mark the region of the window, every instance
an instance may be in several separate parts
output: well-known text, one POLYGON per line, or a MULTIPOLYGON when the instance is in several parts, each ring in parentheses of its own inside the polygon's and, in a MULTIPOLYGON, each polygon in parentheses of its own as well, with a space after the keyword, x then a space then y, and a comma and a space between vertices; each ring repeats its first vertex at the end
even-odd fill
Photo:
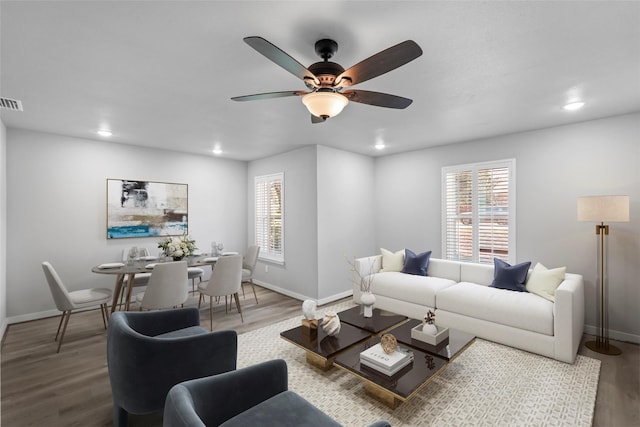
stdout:
POLYGON ((442 184, 443 252, 445 259, 485 263, 493 263, 494 257, 510 262, 515 261, 515 158, 510 160, 445 167, 442 171, 442 184))
POLYGON ((284 184, 283 173, 255 177, 255 245, 260 246, 260 258, 282 263, 284 262, 284 239, 283 216, 283 206, 284 184))

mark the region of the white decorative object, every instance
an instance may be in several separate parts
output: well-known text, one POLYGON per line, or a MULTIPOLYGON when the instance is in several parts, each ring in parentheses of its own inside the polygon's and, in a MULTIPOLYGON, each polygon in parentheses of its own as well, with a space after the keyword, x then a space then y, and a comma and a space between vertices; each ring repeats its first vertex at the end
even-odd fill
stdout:
POLYGON ((340 332, 341 326, 340 320, 336 312, 327 312, 324 317, 321 325, 323 329, 326 334, 332 336, 337 334, 340 332))
POLYGON ((437 333, 435 334, 426 333, 422 331, 422 325, 418 325, 411 329, 411 338, 416 340, 421 341, 434 346, 439 344, 443 341, 449 336, 449 332, 448 328, 444 328, 433 326, 437 328, 437 333))
POLYGON ((315 301, 311 300, 305 300, 302 305, 302 310, 303 314, 306 319, 311 320, 316 319, 316 310, 317 304, 315 301))
POLYGON ((361 295, 361 302, 363 305, 364 311, 363 315, 365 316, 363 317, 372 317, 373 313, 373 307, 375 303, 376 300, 375 295, 370 292, 363 292, 361 295))
POLYGON ((435 313, 430 310, 425 314, 424 318, 424 322, 421 331, 426 334, 432 335, 436 335, 438 333, 438 329, 435 325, 435 313))
POLYGON ((432 335, 436 335, 438 332, 436 325, 432 324, 425 323, 422 327, 422 332, 426 334, 432 335))

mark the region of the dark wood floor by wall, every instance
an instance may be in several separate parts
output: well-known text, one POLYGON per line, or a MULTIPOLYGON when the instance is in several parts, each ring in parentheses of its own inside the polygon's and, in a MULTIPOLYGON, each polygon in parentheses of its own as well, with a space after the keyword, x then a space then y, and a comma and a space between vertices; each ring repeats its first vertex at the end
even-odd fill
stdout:
MULTIPOLYGON (((112 426, 112 402, 106 362, 106 337, 99 310, 72 314, 60 355, 55 353, 56 345, 53 340, 60 317, 56 317, 11 325, 7 329, 1 353, 1 425, 7 427, 40 426, 56 427, 79 426, 112 426)), ((615 357, 599 355, 581 346, 579 353, 602 360, 602 366, 595 411, 594 426, 640 426, 640 346, 624 343, 615 343, 623 349, 623 355, 615 357)), ((241 324, 240 317, 235 310, 225 315, 224 304, 215 306, 214 329, 234 329, 241 333, 256 329, 300 314, 301 305, 298 301, 256 286, 259 302, 257 306, 249 287, 245 300, 240 297, 245 321, 241 324)), ((161 416, 130 417, 131 426, 162 426, 161 416)), ((201 324, 208 329, 209 315, 208 306, 201 309, 201 324)), ((191 297, 187 305, 197 305, 197 297, 191 297)))

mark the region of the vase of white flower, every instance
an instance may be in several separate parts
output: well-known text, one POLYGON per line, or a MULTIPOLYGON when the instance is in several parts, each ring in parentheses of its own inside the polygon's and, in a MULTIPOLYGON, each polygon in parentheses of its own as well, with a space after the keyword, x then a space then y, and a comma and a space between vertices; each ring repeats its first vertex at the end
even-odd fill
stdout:
POLYGON ((345 254, 345 258, 350 267, 350 270, 354 273, 353 280, 358 280, 361 293, 360 297, 361 307, 361 312, 364 317, 370 318, 373 314, 373 308, 376 300, 375 296, 371 291, 371 287, 375 276, 374 266, 373 262, 369 263, 367 271, 363 272, 359 267, 362 265, 356 265, 355 257, 350 260, 345 254))
POLYGON ((433 311, 429 310, 425 316, 424 319, 424 323, 422 327, 422 332, 423 332, 430 335, 435 335, 439 332, 435 324, 435 314, 433 311))
POLYGON ((363 292, 360 299, 362 304, 363 311, 363 315, 366 319, 372 317, 373 313, 373 308, 376 300, 375 295, 370 292, 363 292))
POLYGON ((174 261, 182 260, 184 257, 193 255, 196 248, 195 244, 195 240, 191 239, 186 233, 181 236, 168 237, 162 240, 158 244, 158 248, 162 249, 165 256, 172 257, 174 261))

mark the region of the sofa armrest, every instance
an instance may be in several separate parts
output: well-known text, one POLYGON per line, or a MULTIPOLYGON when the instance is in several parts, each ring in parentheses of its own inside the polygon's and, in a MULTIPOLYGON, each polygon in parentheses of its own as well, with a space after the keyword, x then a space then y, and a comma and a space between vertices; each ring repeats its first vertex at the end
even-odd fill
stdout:
POLYGON ((583 276, 576 274, 567 273, 564 280, 556 290, 555 296, 554 313, 555 358, 568 363, 573 363, 576 355, 583 335, 584 325, 584 289, 583 276))

